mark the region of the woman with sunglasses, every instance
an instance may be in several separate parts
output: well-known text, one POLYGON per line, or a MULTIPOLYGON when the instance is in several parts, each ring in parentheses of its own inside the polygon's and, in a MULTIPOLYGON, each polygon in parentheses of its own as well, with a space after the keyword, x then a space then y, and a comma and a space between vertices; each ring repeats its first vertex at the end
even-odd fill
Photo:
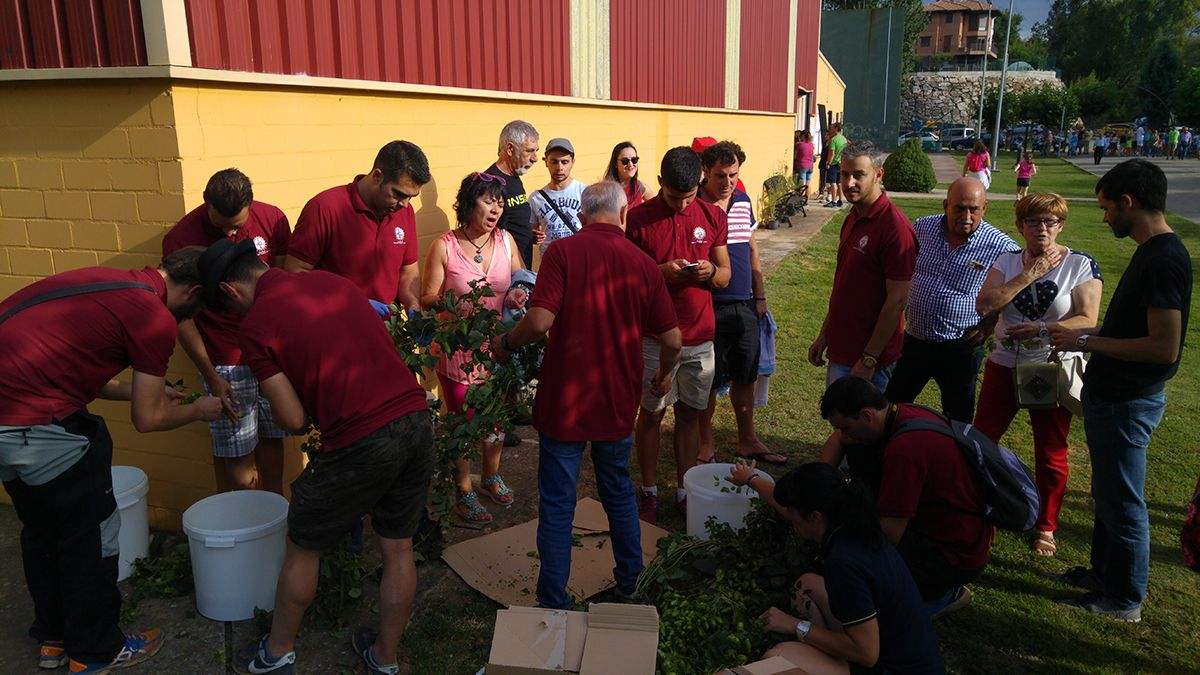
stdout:
MULTIPOLYGON (((433 241, 427 257, 420 305, 425 309, 435 306, 449 290, 460 296, 471 291, 470 281, 482 281, 493 288, 495 296, 481 299, 486 308, 500 313, 505 306, 512 308, 523 306, 527 298, 524 290, 516 289, 507 293, 513 272, 522 268, 522 261, 513 236, 497 226, 504 209, 504 177, 485 173, 471 173, 462 180, 453 206, 458 226, 433 241)), ((486 372, 465 373, 462 367, 473 360, 470 353, 460 352, 452 355, 440 354, 436 368, 443 399, 449 410, 463 410, 468 387, 486 377, 486 372)), ((513 492, 500 477, 501 436, 497 435, 482 441, 481 488, 494 503, 506 508, 514 502, 513 492)), ((493 516, 481 505, 472 483, 469 459, 458 459, 454 477, 458 487, 456 510, 468 522, 489 522, 493 516)))
POLYGON ((934 674, 944 672, 943 659, 924 602, 902 557, 883 535, 873 497, 863 487, 847 482, 839 470, 827 463, 807 463, 781 477, 777 484, 750 464, 738 461, 728 479, 736 485, 748 485, 789 521, 800 539, 818 544, 823 575, 808 572, 798 579, 791 614, 772 606, 761 617, 763 630, 791 637, 770 649, 763 657, 781 656, 812 675, 883 672, 934 674))
POLYGON ((624 141, 616 145, 613 150, 603 179, 614 181, 622 185, 625 191, 629 208, 633 208, 652 196, 647 185, 638 179, 638 165, 639 159, 636 149, 630 141, 624 141))
MULTIPOLYGON (((1076 330, 1096 326, 1103 283, 1099 267, 1090 256, 1056 243, 1066 224, 1068 207, 1063 197, 1053 193, 1033 193, 1016 202, 1016 225, 1026 244, 1024 251, 1001 254, 994 263, 976 299, 976 310, 981 318, 1000 313, 994 334, 994 345, 986 364, 974 424, 981 432, 998 443, 1018 411, 1013 372, 1019 363, 1046 363, 1051 355, 1048 330, 1055 324, 1076 330)), ((1040 556, 1054 556, 1056 549, 1055 531, 1068 477, 1068 435, 1073 415, 1065 407, 1029 409, 1035 452, 1035 482, 1042 502, 1031 548, 1040 556)), ((1062 359, 1082 358, 1081 352, 1063 352, 1062 359)))

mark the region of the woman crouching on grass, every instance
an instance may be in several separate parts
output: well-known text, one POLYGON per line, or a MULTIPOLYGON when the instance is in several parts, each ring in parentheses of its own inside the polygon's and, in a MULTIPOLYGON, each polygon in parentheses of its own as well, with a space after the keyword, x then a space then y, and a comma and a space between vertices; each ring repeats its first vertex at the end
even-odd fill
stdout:
POLYGON ((848 484, 839 470, 826 463, 808 463, 786 474, 775 484, 751 464, 737 463, 728 480, 738 485, 748 485, 787 519, 801 538, 819 544, 824 576, 808 572, 799 578, 793 606, 795 617, 773 606, 762 615, 764 630, 792 637, 769 650, 763 657, 781 656, 812 675, 872 673, 944 673, 944 663, 925 605, 903 559, 883 535, 873 499, 860 486, 848 484))

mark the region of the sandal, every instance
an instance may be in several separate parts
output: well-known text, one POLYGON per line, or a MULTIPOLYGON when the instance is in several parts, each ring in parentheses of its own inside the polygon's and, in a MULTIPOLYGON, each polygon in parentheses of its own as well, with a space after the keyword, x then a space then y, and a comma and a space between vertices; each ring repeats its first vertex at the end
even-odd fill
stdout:
POLYGON ((1037 555, 1045 557, 1051 557, 1055 555, 1057 542, 1053 532, 1047 531, 1038 531, 1035 535, 1030 544, 1031 548, 1037 555))
POLYGON ((714 453, 707 458, 707 459, 697 456, 695 463, 696 466, 717 463, 718 460, 716 455, 714 451, 714 453))
POLYGON ((490 522, 493 517, 479 502, 477 493, 474 491, 464 493, 460 493, 456 500, 456 511, 465 521, 473 523, 483 523, 490 522))
POLYGON ((787 456, 780 453, 769 451, 765 451, 748 455, 735 452, 735 457, 748 461, 754 460, 755 462, 775 465, 783 465, 787 464, 788 460, 787 456))
POLYGON ((512 505, 515 499, 513 491, 504 482, 498 473, 482 479, 481 484, 485 489, 485 493, 495 503, 506 508, 512 505), (497 489, 493 490, 494 485, 497 489))

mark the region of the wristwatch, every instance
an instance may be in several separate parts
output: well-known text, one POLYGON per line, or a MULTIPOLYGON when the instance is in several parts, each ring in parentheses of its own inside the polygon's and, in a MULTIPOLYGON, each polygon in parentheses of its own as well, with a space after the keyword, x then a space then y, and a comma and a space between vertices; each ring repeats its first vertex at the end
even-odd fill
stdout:
POLYGON ((866 353, 863 353, 861 360, 864 366, 871 369, 876 369, 878 362, 877 357, 866 353))
POLYGON ((1084 334, 1079 336, 1076 340, 1076 346, 1080 348, 1081 351, 1086 351, 1088 341, 1089 337, 1089 334, 1084 334))
POLYGON ((797 639, 801 642, 805 642, 810 631, 812 622, 805 620, 798 622, 795 629, 797 639))

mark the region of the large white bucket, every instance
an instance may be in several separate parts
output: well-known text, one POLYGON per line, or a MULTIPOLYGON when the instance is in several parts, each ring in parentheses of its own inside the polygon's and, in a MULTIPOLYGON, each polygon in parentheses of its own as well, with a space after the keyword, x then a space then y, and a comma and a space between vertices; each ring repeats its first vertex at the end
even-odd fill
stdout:
POLYGON ((281 496, 268 491, 246 490, 213 495, 194 504, 183 513, 183 529, 188 536, 196 594, 197 611, 207 618, 223 621, 252 619, 255 607, 273 611, 276 585, 285 554, 288 501, 281 496))
POLYGON ((146 496, 149 488, 148 478, 140 468, 127 466, 111 466, 114 499, 118 510, 121 524, 119 533, 118 580, 124 580, 132 574, 134 560, 147 557, 149 542, 148 513, 146 496))
POLYGON ((736 530, 741 529, 751 508, 751 499, 757 497, 757 492, 746 487, 739 488, 726 479, 734 465, 726 463, 698 464, 684 474, 684 487, 687 492, 687 535, 708 540, 709 535, 705 525, 709 517, 716 517, 717 521, 727 523, 736 530), (726 488, 729 492, 722 492, 721 488, 726 488))

